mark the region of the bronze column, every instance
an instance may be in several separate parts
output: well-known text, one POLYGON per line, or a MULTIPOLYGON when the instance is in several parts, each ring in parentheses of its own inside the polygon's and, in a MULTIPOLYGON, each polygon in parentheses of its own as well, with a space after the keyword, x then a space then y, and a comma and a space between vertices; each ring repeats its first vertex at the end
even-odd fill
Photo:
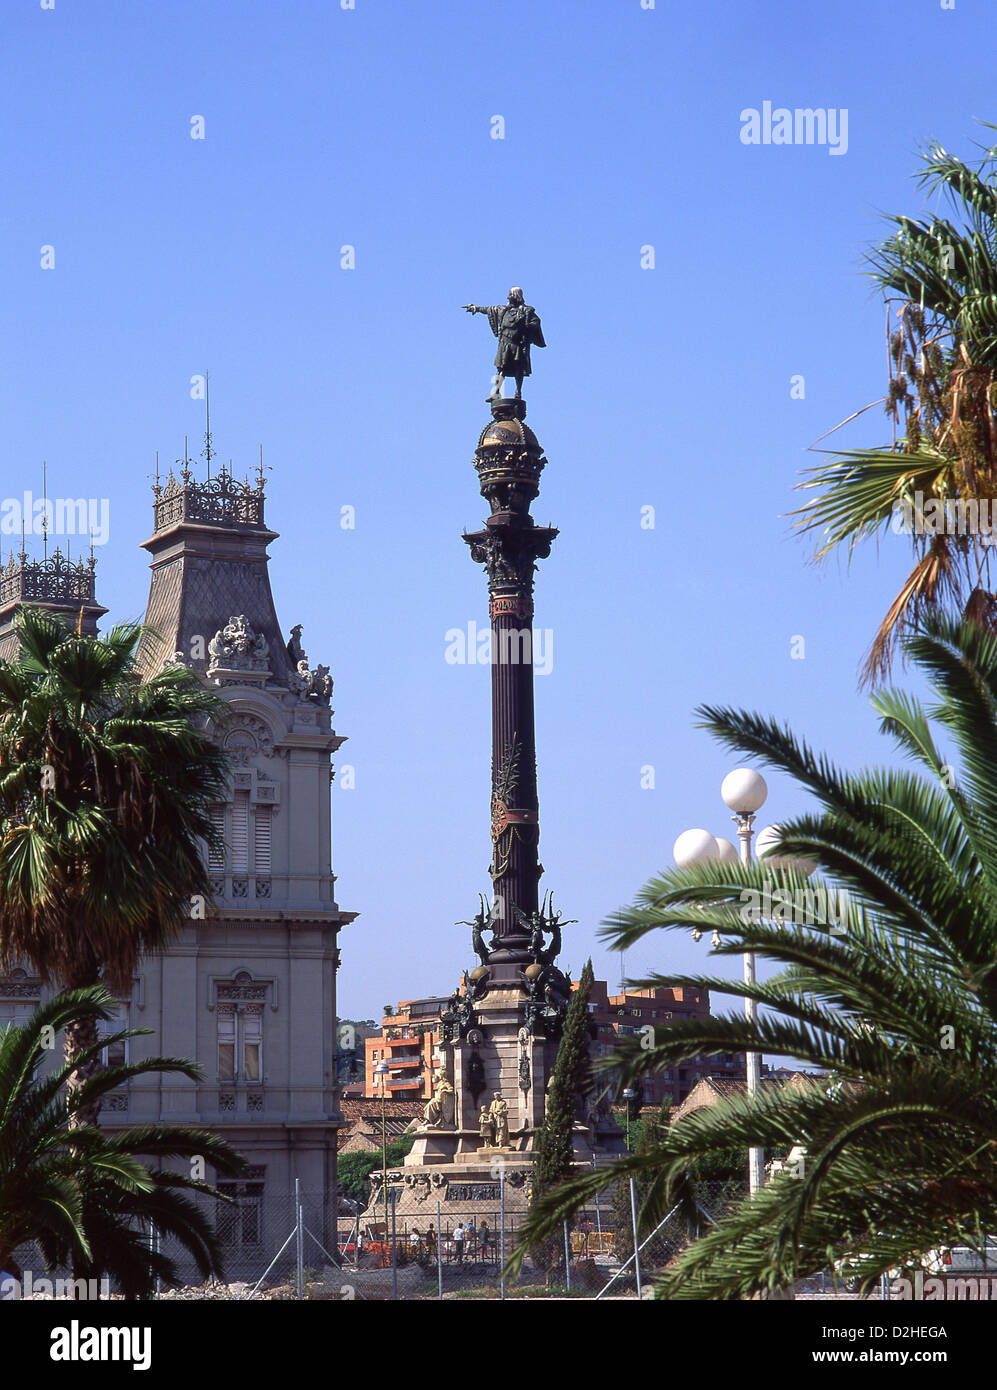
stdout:
POLYGON ((491 827, 493 896, 491 922, 493 937, 489 960, 494 983, 518 979, 520 967, 530 962, 530 922, 539 908, 538 885, 542 870, 538 855, 539 832, 533 685, 533 578, 538 560, 549 555, 557 529, 536 526, 528 508, 539 492, 539 478, 546 461, 536 436, 525 424, 526 405, 523 400, 496 398, 490 402, 493 419, 481 435, 474 459, 482 494, 492 508, 484 530, 464 535, 473 560, 484 565, 488 576, 491 645, 492 739, 491 827))

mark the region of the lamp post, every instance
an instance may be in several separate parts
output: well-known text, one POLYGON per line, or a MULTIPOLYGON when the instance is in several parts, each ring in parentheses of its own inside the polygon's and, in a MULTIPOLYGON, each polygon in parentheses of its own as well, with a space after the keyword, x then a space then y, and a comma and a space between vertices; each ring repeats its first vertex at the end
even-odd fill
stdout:
POLYGON ((386 1146, 385 1091, 386 1078, 390 1071, 387 1061, 383 1058, 375 1068, 375 1076, 380 1077, 381 1087, 382 1154, 382 1188, 385 1217, 385 1240, 387 1240, 388 1226, 388 1200, 386 1146))
MULTIPOLYGON (((767 798, 767 785, 761 774, 750 768, 740 768, 729 773, 721 784, 721 796, 732 814, 740 844, 738 849, 728 840, 717 837, 702 829, 687 830, 677 838, 673 852, 676 863, 682 868, 708 862, 751 864, 755 816, 767 798)), ((778 838, 778 827, 770 826, 759 833, 756 843, 756 855, 769 861, 773 867, 792 865, 807 874, 815 867, 805 862, 767 854, 765 848, 778 838)), ((752 1146, 749 1150, 749 1190, 753 1194, 764 1185, 764 1150, 752 1146)), ((756 1052, 746 1052, 746 1081, 748 1094, 754 1094, 759 1088, 761 1055, 756 1052)), ((754 951, 745 951, 744 956, 744 983, 752 987, 756 980, 754 951)), ((757 1000, 745 998, 745 1015, 750 1024, 756 1024, 758 1015, 757 1000)), ((712 941, 714 948, 720 944, 719 932, 714 931, 712 941)), ((702 934, 696 929, 692 938, 698 942, 702 934)))
POLYGON ((626 1145, 629 1152, 630 1149, 630 1123, 631 1103, 637 1093, 630 1087, 628 1087, 621 1093, 626 1102, 626 1145))

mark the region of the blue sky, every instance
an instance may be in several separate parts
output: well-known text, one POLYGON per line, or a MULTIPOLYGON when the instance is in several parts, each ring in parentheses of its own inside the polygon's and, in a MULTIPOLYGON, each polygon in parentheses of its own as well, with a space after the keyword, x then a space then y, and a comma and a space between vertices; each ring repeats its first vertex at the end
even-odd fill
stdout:
MULTIPOLYGON (((547 341, 525 395, 548 460, 536 516, 562 530, 537 579, 537 625, 553 631, 554 670, 536 679, 544 883, 569 918, 563 963, 618 980, 620 963, 594 938, 600 920, 670 861, 674 837, 689 825, 730 833, 718 785, 734 761, 692 725, 702 700, 774 712, 847 764, 887 753, 855 678, 858 662, 907 565, 906 541, 892 536, 845 567, 814 568, 786 520, 808 444, 884 390, 883 312, 860 268, 881 211, 920 211, 915 146, 931 136, 967 156, 993 107, 993 1, 838 0, 834 7, 728 0, 642 9, 638 0, 393 1, 163 4, 56 2, 5 7, 0 101, 0 411, 3 496, 39 489, 46 459, 50 494, 108 498, 111 526, 99 559, 99 597, 117 619, 144 612, 152 468, 202 444, 203 404, 190 398, 190 377, 211 370, 214 448, 241 474, 266 453, 275 599, 285 630, 301 621, 310 658, 332 665, 336 722, 357 787, 334 790, 334 853, 340 903, 363 914, 342 939, 341 1013, 364 1016, 399 998, 450 990, 472 954, 463 926, 488 884, 488 668, 445 663, 446 630, 488 620, 484 580, 459 537, 484 515, 471 462, 489 385, 494 340, 460 305, 500 302, 516 283, 541 313, 547 341), (848 149, 742 144, 741 111, 763 105, 848 109, 848 149), (655 766, 655 790, 641 790, 641 767, 655 766), (339 527, 342 507, 356 508, 355 530, 339 527), (805 637, 805 660, 790 659, 793 637, 805 637), (355 269, 341 269, 342 246, 355 247, 355 269), (805 399, 790 398, 792 376, 805 378, 805 399), (204 117, 204 140, 190 139, 192 117, 204 117), (54 246, 55 268, 41 269, 42 246, 54 246)), ((627 970, 706 968, 705 948, 667 935, 628 957, 627 970)), ((802 794, 773 777, 764 824, 804 808, 802 794)), ((857 446, 889 438, 879 409, 837 437, 857 446)))

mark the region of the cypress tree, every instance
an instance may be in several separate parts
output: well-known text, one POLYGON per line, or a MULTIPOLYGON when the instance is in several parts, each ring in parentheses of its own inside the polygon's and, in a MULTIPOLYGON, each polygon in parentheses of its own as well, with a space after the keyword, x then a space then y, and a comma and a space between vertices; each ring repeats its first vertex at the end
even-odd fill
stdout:
MULTIPOLYGON (((548 1095, 544 1123, 537 1138, 533 1168, 533 1194, 535 1199, 549 1191, 570 1175, 573 1155, 573 1128, 579 1108, 579 1099, 587 1093, 591 1085, 589 1053, 590 1029, 588 1002, 594 974, 590 959, 582 971, 578 988, 573 992, 569 1002, 548 1095)), ((534 1261, 540 1268, 547 1268, 556 1261, 560 1243, 552 1239, 532 1250, 534 1261)))

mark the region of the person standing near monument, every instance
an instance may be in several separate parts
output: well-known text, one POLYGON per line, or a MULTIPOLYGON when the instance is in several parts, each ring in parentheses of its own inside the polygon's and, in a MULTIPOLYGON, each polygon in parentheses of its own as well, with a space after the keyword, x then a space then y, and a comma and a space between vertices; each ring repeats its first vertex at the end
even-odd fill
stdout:
POLYGON ((463 1264, 463 1260, 465 1239, 465 1227, 459 1222, 453 1232, 453 1241, 457 1265, 463 1264))

